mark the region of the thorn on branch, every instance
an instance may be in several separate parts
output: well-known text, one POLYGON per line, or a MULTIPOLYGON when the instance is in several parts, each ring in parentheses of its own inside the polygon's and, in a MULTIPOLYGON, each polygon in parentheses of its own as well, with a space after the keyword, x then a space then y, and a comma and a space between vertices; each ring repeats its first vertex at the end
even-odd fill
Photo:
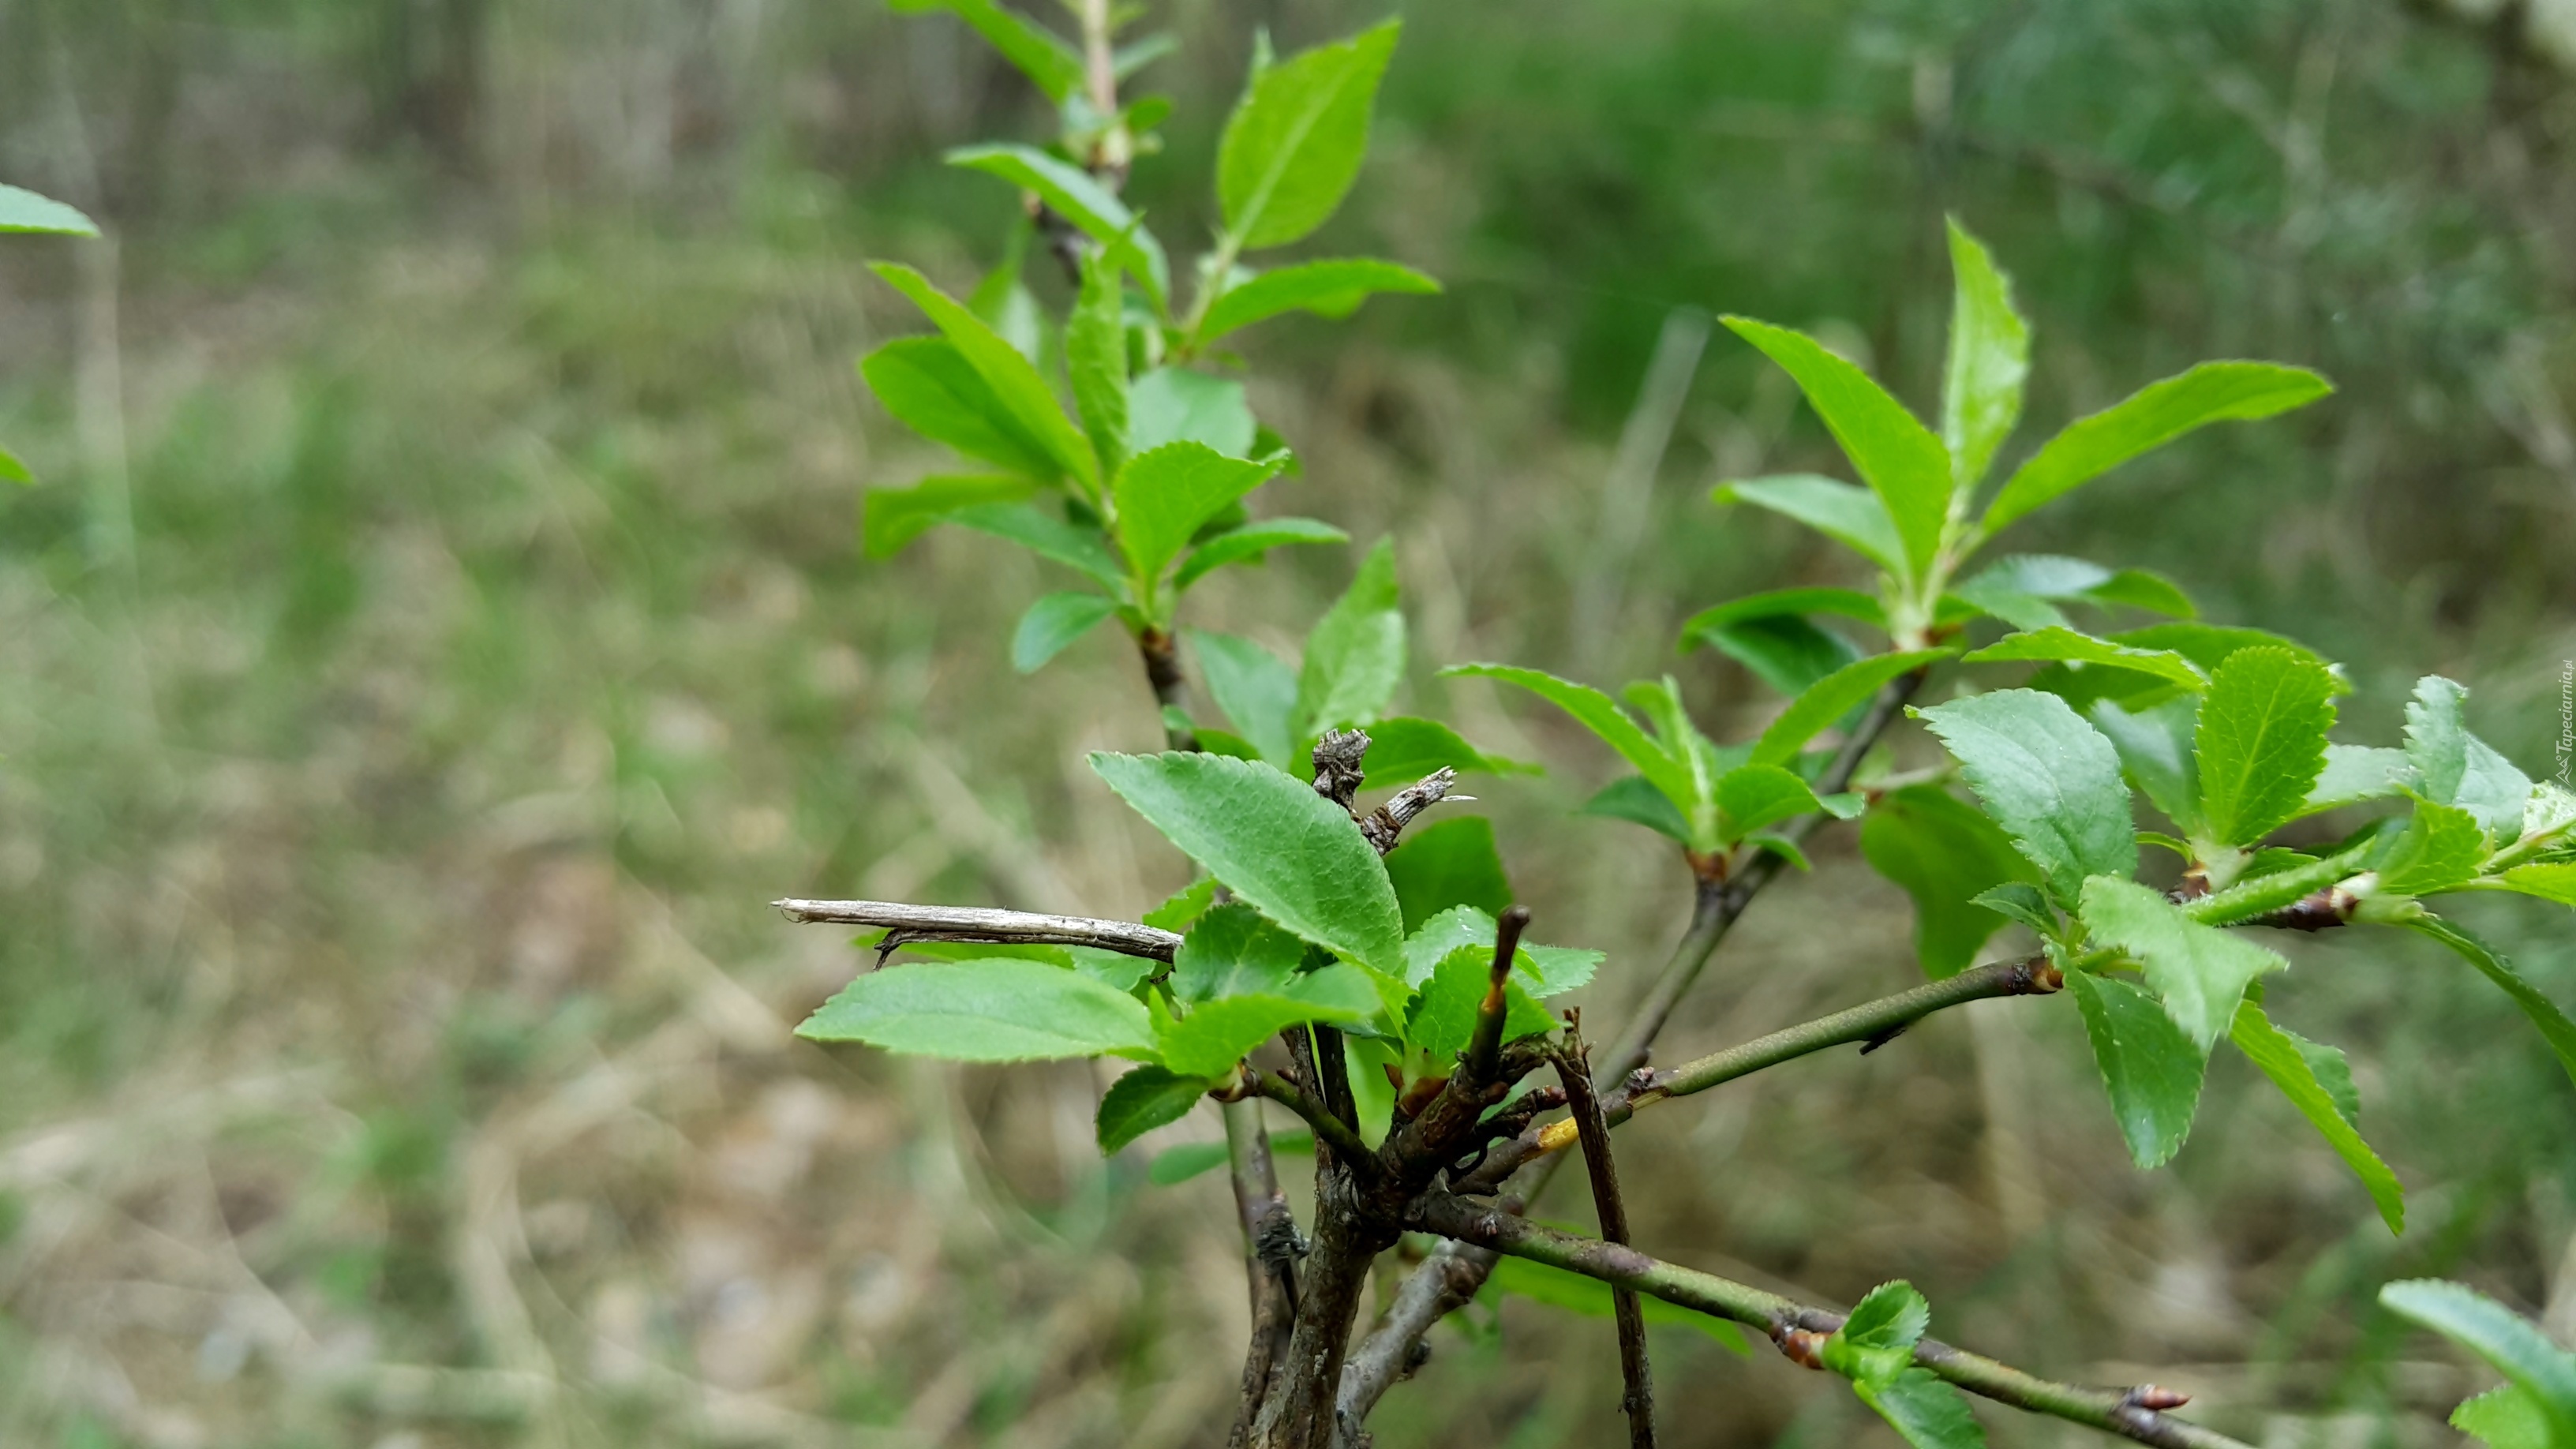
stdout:
POLYGON ((1359 822, 1361 830, 1381 855, 1394 849, 1405 827, 1434 804, 1445 798, 1456 783, 1456 772, 1450 768, 1443 768, 1399 792, 1359 822))
POLYGON ((1898 1023, 1867 1039, 1860 1047, 1860 1055, 1868 1055, 1891 1043, 1904 1034, 1911 1027, 1912 1021, 1898 1023))

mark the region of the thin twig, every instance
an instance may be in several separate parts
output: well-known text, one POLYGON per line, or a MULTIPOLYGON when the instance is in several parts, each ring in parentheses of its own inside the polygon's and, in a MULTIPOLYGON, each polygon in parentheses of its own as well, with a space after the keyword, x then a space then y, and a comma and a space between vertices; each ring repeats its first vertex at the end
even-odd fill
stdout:
POLYGON ((789 898, 772 902, 790 921, 885 927, 903 940, 1052 945, 1089 947, 1170 963, 1183 938, 1178 934, 1137 923, 987 908, 926 906, 903 903, 850 900, 813 900, 789 898))
POLYGON ((1281 1104, 1309 1124, 1320 1143, 1329 1146, 1345 1166, 1365 1177, 1375 1175, 1378 1166, 1376 1157, 1353 1128, 1334 1115, 1321 1102, 1282 1077, 1255 1069, 1247 1072, 1247 1083, 1254 1092, 1281 1104))
MULTIPOLYGON (((1432 1195, 1415 1207, 1410 1226, 1640 1291, 1698 1312, 1755 1327, 1781 1342, 1793 1333, 1830 1334, 1842 1325, 1843 1315, 1740 1283, 1663 1262, 1632 1248, 1542 1227, 1501 1208, 1473 1205, 1453 1197, 1432 1195)), ((2174 1395, 2150 1386, 2102 1390, 2044 1380, 1994 1360, 1927 1338, 1916 1345, 1915 1363, 1959 1387, 2016 1408, 2057 1417, 2162 1449, 2252 1449, 2240 1441, 2146 1406, 2151 1402, 2173 1403, 2174 1395)))
MULTIPOLYGON (((1578 1037, 1557 1053, 1556 1065, 1574 1121, 1580 1134, 1602 1237, 1613 1244, 1629 1244, 1630 1232, 1602 1108, 1578 1037)), ((1634 1287, 1614 1284, 1612 1294, 1624 1386, 1622 1410, 1627 1415, 1632 1449, 1654 1449, 1655 1439, 1651 1366, 1641 1305, 1634 1287)), ((1579 1017, 1569 1028, 1579 1032, 1579 1017)))
POLYGON ((1519 940, 1531 916, 1525 906, 1512 905, 1498 916, 1497 943, 1489 976, 1489 988, 1478 1009, 1474 1031, 1459 1074, 1466 1083, 1480 1087, 1492 1080, 1509 1006, 1507 986, 1519 940))

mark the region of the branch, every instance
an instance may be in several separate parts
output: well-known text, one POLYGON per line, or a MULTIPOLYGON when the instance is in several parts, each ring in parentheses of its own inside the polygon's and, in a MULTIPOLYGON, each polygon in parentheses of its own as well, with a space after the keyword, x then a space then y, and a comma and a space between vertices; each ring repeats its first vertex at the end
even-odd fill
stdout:
POLYGON ((1283 1105, 1310 1125, 1319 1141, 1329 1146, 1344 1163, 1364 1176, 1376 1176, 1377 1158, 1353 1128, 1286 1079, 1254 1068, 1247 1073, 1247 1084, 1253 1092, 1283 1105))
MULTIPOLYGON (((1570 1046, 1558 1054, 1556 1064, 1583 1147, 1602 1236, 1608 1242, 1625 1246, 1631 1238, 1602 1108, 1580 1046, 1570 1046)), ((1651 1368, 1641 1304, 1633 1287, 1613 1285, 1612 1294, 1624 1385, 1622 1408, 1628 1419, 1632 1449, 1656 1449, 1651 1368)))
POLYGON ((1178 934, 1137 923, 985 908, 925 906, 891 902, 788 899, 772 902, 790 921, 888 927, 890 941, 945 941, 1090 947, 1169 963, 1183 938, 1178 934))
MULTIPOLYGON (((1648 1294, 1689 1309, 1757 1328, 1787 1346, 1795 1334, 1830 1334, 1842 1325, 1843 1315, 1736 1282, 1662 1262, 1632 1248, 1544 1228, 1497 1208, 1478 1208, 1452 1197, 1431 1197, 1415 1208, 1412 1226, 1494 1251, 1535 1261, 1648 1294)), ((1913 1362, 1963 1389, 2026 1411, 2049 1415, 2162 1449, 2252 1449, 2240 1441, 2171 1416, 2148 1405, 2172 1405, 2178 1397, 2160 1388, 2096 1389, 2044 1380, 1994 1360, 1928 1338, 1917 1344, 1913 1362)))
POLYGON ((1489 989, 1478 1008, 1474 1030, 1458 1076, 1468 1086, 1481 1089, 1493 1076, 1509 1005, 1506 989, 1520 938, 1531 916, 1526 906, 1512 905, 1498 916, 1497 944, 1489 976, 1489 989))

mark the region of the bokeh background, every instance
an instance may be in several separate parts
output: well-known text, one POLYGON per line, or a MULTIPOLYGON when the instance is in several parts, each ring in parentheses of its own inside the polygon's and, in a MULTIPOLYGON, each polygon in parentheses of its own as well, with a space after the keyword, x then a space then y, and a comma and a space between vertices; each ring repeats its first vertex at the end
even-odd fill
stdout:
MULTIPOLYGON (((962 289, 1001 253, 1016 199, 936 159, 948 144, 1047 133, 1042 103, 959 25, 854 0, 8 0, 0 5, 0 177, 78 202, 111 238, 0 245, 0 432, 44 477, 0 509, 0 1443, 82 1449, 665 1445, 1196 1446, 1220 1441, 1245 1310, 1222 1181, 1150 1185, 1152 1150, 1216 1134, 1208 1113, 1103 1164, 1088 1064, 982 1071, 795 1044, 787 1029, 857 964, 838 932, 780 923, 770 897, 844 894, 1132 914, 1186 878, 1079 763, 1160 737, 1132 655, 1104 632, 1029 680, 1007 668, 1010 621, 1049 582, 1024 555, 939 532, 883 565, 857 558, 857 500, 936 466, 858 387, 852 358, 918 322, 860 263, 899 257, 962 289)), ((1409 1, 1369 169, 1315 254, 1375 250, 1436 274, 1449 292, 1257 334, 1255 404, 1307 460, 1268 505, 1396 537, 1415 640, 1411 703, 1553 773, 1479 788, 1544 938, 1612 953, 1587 1002, 1612 1017, 1678 928, 1687 882, 1659 838, 1570 812, 1613 766, 1546 710, 1429 677, 1439 663, 1501 658, 1604 683, 1674 668, 1706 721, 1744 732, 1772 706, 1741 669, 1668 643, 1686 612, 1757 587, 1852 580, 1849 561, 1777 521, 1711 506, 1707 485, 1748 470, 1839 466, 1783 379, 1703 318, 1732 309, 1826 330, 1920 407, 1933 403, 1949 284, 1938 221, 1955 211, 1997 248, 2039 333, 2031 425, 2044 429, 2206 355, 2314 364, 2343 391, 2286 421, 2203 434, 2027 523, 2012 543, 2165 569, 2220 619, 2284 629, 2350 663, 2343 739, 2386 744, 2417 673, 2469 682, 2474 723, 2535 774, 2549 770, 2576 618, 2576 17, 2566 0, 1409 1)), ((2063 1003, 1985 1003, 1877 1053, 1809 1059, 1629 1129, 1641 1240, 1678 1260, 1836 1299, 1903 1274, 1931 1293, 1943 1332, 2063 1376, 2184 1386, 2208 1418, 2266 1446, 2424 1445, 2481 1374, 2369 1306, 2388 1276, 2459 1275, 2576 1334, 2576 1096, 2506 1001, 2429 948, 2302 940, 2277 1014, 2354 1055, 2369 1131, 2413 1193, 2402 1241, 2283 1102, 2222 1060, 2192 1144, 2161 1174, 2128 1167, 2063 1003)), ((1829 832, 1806 876, 1761 901, 1667 1041, 1705 1050, 1907 982, 1908 910, 1829 832)), ((1621 1435, 1608 1330, 1517 1302, 1471 1315, 1378 1419, 1384 1446, 1597 1445, 1621 1435)), ((1155 1, 1180 50, 1145 75, 1179 109, 1130 189, 1176 246, 1207 234, 1212 140, 1260 25, 1294 48, 1382 14, 1346 0, 1155 1)), ((1832 1380, 1680 1333, 1660 1362, 1669 1444, 1894 1444, 1832 1380)), ((1193 619, 1291 647, 1352 561, 1314 549, 1198 591, 1193 619)), ((2537 902, 2467 911, 2561 1001, 2576 1001, 2576 939, 2537 902)), ((1998 1445, 2076 1443, 2081 1432, 1991 1415, 1998 1445)))

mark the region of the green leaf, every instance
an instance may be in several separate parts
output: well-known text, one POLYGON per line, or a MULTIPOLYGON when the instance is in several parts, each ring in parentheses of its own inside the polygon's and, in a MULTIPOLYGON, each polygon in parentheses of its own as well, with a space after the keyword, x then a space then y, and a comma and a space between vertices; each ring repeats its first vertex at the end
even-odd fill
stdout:
POLYGON ((1590 798, 1578 814, 1621 820, 1647 827, 1687 846, 1690 842, 1690 826, 1680 810, 1665 793, 1644 777, 1633 775, 1613 781, 1590 798))
POLYGON ((1024 674, 1036 671, 1071 643, 1116 613, 1119 606, 1111 599, 1088 593, 1052 593, 1038 598, 1023 615, 1015 631, 1010 653, 1015 670, 1024 674))
POLYGON ((2013 306, 2009 280, 1994 264, 1985 247, 1951 218, 1947 227, 1954 272, 1954 302, 1944 380, 1942 433, 1952 463, 1955 488, 1964 493, 1981 481, 1997 449, 2010 435, 2021 413, 2029 356, 2029 327, 2013 306))
POLYGON ((1785 475, 1719 484, 1711 496, 1717 504, 1748 503, 1788 517, 1835 538, 1899 578, 1908 577, 1908 547, 1886 505, 1867 488, 1816 475, 1785 475))
POLYGON ((2509 889, 2569 906, 2576 906, 2576 862, 2547 862, 2517 866, 2502 873, 2497 879, 2509 889))
POLYGON ((2576 1443, 2576 1358, 2549 1340, 2535 1325, 2497 1301, 2458 1283, 2418 1278, 2385 1284, 2378 1295, 2382 1305, 2401 1317, 2439 1333, 2482 1358, 2531 1397, 2549 1421, 2554 1441, 2561 1445, 2576 1443))
POLYGON ((2124 980, 2081 971, 2068 974, 2112 1108, 2135 1164, 2149 1170, 2169 1160, 2188 1135, 2201 1089, 2206 1054, 2185 1037, 2151 992, 2124 980))
POLYGON ((1928 1329, 1930 1313, 1927 1301, 1908 1281, 1896 1280, 1876 1286, 1851 1310, 1841 1328, 1833 1336, 1856 1348, 1898 1350, 1909 1356, 1928 1329))
POLYGON ((2202 363, 2175 377, 2153 383, 2116 405, 2071 423, 2018 468, 1987 509, 1980 529, 1989 537, 2026 514, 2127 461, 2208 424, 2229 420, 2260 420, 2326 397, 2334 389, 2323 377, 2305 369, 2268 363, 2227 361, 2202 363))
POLYGON ((2118 571, 2109 579, 2086 591, 2087 597, 2104 606, 2122 605, 2185 620, 2195 618, 2198 611, 2192 600, 2168 578, 2145 569, 2131 568, 2118 571))
POLYGON ((2146 674, 2195 692, 2208 688, 2209 680, 2183 656, 2172 651, 2139 649, 2083 634, 2062 626, 2049 626, 2007 636, 1996 643, 1964 657, 1966 663, 2050 661, 2126 670, 2146 674))
POLYGON ((1229 457, 1248 457, 1256 448, 1258 425, 1250 412, 1242 383, 1175 367, 1160 367, 1134 377, 1128 395, 1130 449, 1139 453, 1180 441, 1199 442, 1229 457))
POLYGON ((2450 1415, 2450 1426, 2496 1449, 2557 1449, 2551 1435, 2548 1415, 2538 1399, 2518 1385, 2506 1384, 2461 1402, 2450 1415))
POLYGON ((1854 1382, 1854 1393, 1873 1409, 1915 1449, 1984 1449, 1987 1440, 1963 1392, 1927 1369, 1908 1367, 1883 1385, 1854 1382))
POLYGON ((2061 924, 2043 892, 2033 883, 2014 881, 1990 887, 1971 898, 1969 903, 1989 910, 2027 926, 2044 938, 2055 938, 2061 933, 2061 924))
POLYGON ((1292 717, 1296 701, 1297 677, 1285 664, 1256 642, 1235 636, 1192 630, 1189 635, 1211 698, 1263 757, 1284 771, 1292 768, 1295 743, 1292 717))
POLYGON ((0 233, 34 233, 96 237, 100 232, 92 220, 73 207, 18 187, 0 184, 0 233))
POLYGON ((953 149, 944 157, 948 164, 993 175, 1038 196, 1048 208, 1097 243, 1116 268, 1134 274, 1150 288, 1149 296, 1159 310, 1169 291, 1169 266, 1163 249, 1116 194, 1083 169, 1030 146, 1011 144, 984 144, 953 149))
POLYGON ((1731 315, 1721 320, 1789 372, 1883 507, 1901 544, 1900 578, 1917 579, 1927 576, 1940 543, 1952 490, 1952 464, 1946 447, 1890 394, 1857 367, 1802 333, 1731 315))
POLYGON ((2008 836, 1986 816, 1937 785, 1924 784, 1891 791, 1872 805, 1860 828, 1860 848, 1873 869, 1905 891, 1915 904, 1915 944, 1926 977, 1942 980, 1968 967, 1993 934, 2005 924, 2005 918, 1974 900, 1997 885, 2037 880, 2039 872, 2018 853, 2008 836))
POLYGON ((1253 462, 1224 456, 1203 444, 1185 441, 1165 444, 1130 458, 1117 474, 1114 490, 1119 541, 1139 580, 1149 592, 1203 524, 1275 474, 1277 461, 1253 462))
POLYGON ((1438 294, 1440 283, 1421 273, 1395 263, 1372 259, 1333 259, 1306 262, 1261 273, 1226 290, 1210 309, 1198 333, 1202 341, 1212 340, 1235 330, 1292 310, 1305 310, 1330 318, 1348 317, 1370 295, 1378 293, 1438 294))
POLYGON ((2148 981, 2162 998, 2167 1012, 2204 1055, 2231 1026, 2247 987, 2260 975, 2288 968, 2285 959, 2241 935, 2197 922, 2157 891, 2125 878, 2098 875, 2084 882, 2080 914, 2096 940, 2123 950, 2141 963, 2148 981))
POLYGON ((1163 1064, 1178 1073, 1215 1079, 1231 1071, 1241 1058, 1288 1027, 1307 1022, 1357 1022, 1375 1014, 1382 1002, 1366 973, 1354 966, 1338 965, 1297 976, 1279 992, 1222 996, 1199 1004, 1177 1021, 1161 1013, 1158 999, 1154 1027, 1163 1064))
POLYGON ((2403 1189, 2397 1177, 2358 1134, 2355 1116, 2343 1098, 2352 1092, 2350 1076, 2341 1052, 2309 1042, 2275 1026, 2252 1000, 2239 1006, 2229 1035, 2238 1047, 2279 1088, 2360 1178, 2392 1234, 2404 1231, 2403 1189), (2318 1072, 2321 1054, 2333 1064, 2327 1071, 2341 1080, 2332 1084, 2318 1072))
POLYGON ((2489 853, 2487 840, 2476 819, 2467 810, 2420 800, 2404 832, 2397 836, 2377 865, 2379 892, 2394 896, 2424 896, 2454 890, 2474 879, 2489 853))
POLYGON ((2427 914, 2403 922, 2408 928, 2435 939, 2463 957, 2513 1000, 2548 1042, 2572 1082, 2576 1084, 2576 1026, 2558 1006, 2523 979, 2499 952, 2454 922, 2427 914))
POLYGON ((1718 630, 1747 622, 1813 614, 1825 614, 1852 619, 1885 631, 1887 622, 1883 606, 1869 595, 1853 590, 1833 588, 1797 588, 1765 592, 1743 597, 1700 611, 1684 623, 1679 633, 1685 647, 1693 640, 1710 638, 1718 630))
POLYGON ((2089 875, 2133 875, 2137 860, 2129 793, 2111 744, 2056 696, 2019 688, 1969 697, 1917 713, 1959 761, 1987 811, 2041 871, 2058 901, 2074 902, 2089 875))
POLYGON ((945 475, 926 478, 908 489, 871 489, 863 495, 862 550, 868 559, 888 558, 926 530, 965 508, 985 504, 1018 502, 1034 493, 1034 486, 1027 478, 995 475, 945 475))
MULTIPOLYGON (((1477 1012, 1488 990, 1494 947, 1463 945, 1444 955, 1423 985, 1406 1032, 1407 1040, 1439 1061, 1451 1060, 1466 1049, 1472 1036, 1477 1012)), ((1506 983, 1506 1011, 1503 1040, 1510 1041, 1552 1030, 1557 1023, 1522 984, 1518 970, 1506 983)))
POLYGON ((1779 693, 1794 698, 1836 671, 1859 661, 1862 653, 1847 640, 1799 615, 1775 615, 1718 625, 1698 637, 1737 662, 1779 693))
POLYGON ((1297 937, 1270 924, 1255 909, 1237 900, 1209 906, 1175 953, 1170 983, 1174 994, 1183 1002, 1196 1003, 1233 995, 1284 994, 1305 956, 1305 944, 1297 937))
POLYGON ((1480 663, 1455 666, 1441 672, 1444 677, 1484 677, 1527 689, 1559 707, 1621 755, 1678 808, 1694 794, 1689 770, 1652 739, 1615 701, 1598 690, 1526 668, 1480 663))
POLYGON ((1061 480, 1066 470, 1044 443, 1029 433, 990 385, 957 348, 939 337, 908 337, 889 342, 860 360, 861 375, 890 415, 923 436, 970 456, 1050 484, 1061 480))
POLYGON ((872 270, 919 306, 991 391, 1003 414, 1054 463, 1056 470, 1077 480, 1087 491, 1098 489, 1098 469, 1088 441, 1065 416, 1035 365, 964 306, 937 289, 914 268, 891 263, 877 263, 872 270))
POLYGON ((889 0, 889 7, 898 13, 919 13, 942 9, 955 13, 983 35, 1009 62, 1027 76, 1051 101, 1060 104, 1084 88, 1084 62, 1066 41, 991 0, 889 0))
POLYGON ((1356 179, 1367 144, 1371 104, 1399 34, 1401 22, 1389 21, 1341 42, 1323 45, 1259 72, 1225 126, 1218 156, 1217 189, 1226 227, 1242 248, 1260 248, 1294 242, 1315 230, 1335 211, 1356 179))
POLYGON ((1219 885, 1213 877, 1201 877, 1140 917, 1142 924, 1176 932, 1187 932, 1212 906, 1219 885))
MULTIPOLYGON (((1487 1281, 1495 1291, 1597 1319, 1613 1316, 1613 1289, 1599 1280, 1526 1259, 1505 1256, 1496 1260, 1487 1281)), ((1645 1323, 1686 1327, 1701 1331, 1738 1356, 1749 1356, 1751 1349, 1738 1325, 1724 1319, 1688 1310, 1660 1299, 1640 1295, 1640 1306, 1645 1323)))
POLYGON ((2397 796, 2415 778, 2411 761, 2403 749, 2328 744, 2323 767, 2301 808, 2302 816, 2369 800, 2397 796))
POLYGON ((4 447, 0 447, 0 481, 33 487, 37 480, 21 459, 4 447))
POLYGON ((1103 467, 1115 474, 1128 455, 1127 400, 1128 356, 1123 294, 1117 267, 1095 254, 1081 258, 1081 283, 1065 331, 1066 368, 1082 424, 1103 467))
POLYGON ((1005 1061, 1109 1055, 1141 1055, 1151 1049, 1151 1035, 1145 1008, 1133 997, 1076 972, 1029 959, 987 958, 944 964, 881 969, 859 977, 798 1026, 796 1034, 812 1041, 862 1041, 890 1051, 969 1061, 1005 1061))
POLYGON ((1717 809, 1717 834, 1720 841, 1730 844, 1779 821, 1820 809, 1821 805, 1804 779, 1776 765, 1755 765, 1733 768, 1717 780, 1711 794, 1717 809))
POLYGON ((1105 1092, 1095 1115, 1096 1134, 1103 1156, 1113 1155, 1147 1132, 1182 1119, 1209 1089, 1204 1079, 1179 1075, 1155 1065, 1142 1065, 1125 1074, 1105 1092))
POLYGON ((2194 743, 2201 701, 2190 695, 2180 695, 2156 705, 2133 711, 2110 699, 2096 701, 2086 716, 2113 745, 2128 778, 2186 834, 2201 831, 2200 787, 2194 743))
POLYGON ((1328 950, 1392 974, 1401 958, 1401 913, 1380 859, 1345 811, 1286 773, 1247 761, 1172 752, 1152 757, 1093 753, 1090 764, 1115 791, 1171 841, 1273 922, 1328 950))
POLYGON ((2199 712, 2195 756, 2201 787, 2203 828, 2219 845, 2250 845, 2297 816, 2324 766, 2328 733, 2335 719, 2332 677, 2324 668, 2284 650, 2265 647, 2235 651, 2216 669, 2199 712))
POLYGON ((1306 640, 1299 679, 1295 734, 1302 740, 1329 727, 1368 723, 1377 717, 1403 678, 1406 660, 1406 628, 1402 614, 1391 539, 1382 539, 1363 560, 1349 587, 1311 630, 1306 640))
MULTIPOLYGON (((1464 947, 1482 949, 1483 970, 1489 971, 1492 955, 1499 941, 1496 917, 1473 905, 1458 905, 1435 914, 1409 935, 1405 945, 1405 985, 1418 990, 1430 981, 1440 962, 1464 947)), ((1575 948, 1552 947, 1523 942, 1514 953, 1514 980, 1536 999, 1561 994, 1589 983, 1604 957, 1603 953, 1575 948)))
POLYGON ((1363 765, 1372 786, 1408 785, 1444 767, 1461 773, 1512 774, 1541 774, 1540 767, 1484 754, 1443 723, 1415 717, 1393 717, 1376 721, 1367 726, 1371 742, 1363 765))
POLYGON ((1398 847, 1383 859, 1397 897, 1406 934, 1410 937, 1427 921, 1452 907, 1467 906, 1498 916, 1515 898, 1497 848, 1491 821, 1482 816, 1458 816, 1407 831, 1398 847))
POLYGON ((1807 689, 1760 735, 1749 758, 1754 765, 1778 765, 1794 759, 1809 740, 1875 696, 1886 685, 1897 678, 1948 656, 1951 651, 1943 648, 1875 656, 1846 665, 1807 689))
POLYGON ((1248 523, 1211 536, 1192 550, 1175 575, 1174 589, 1185 591, 1203 575, 1228 564, 1257 558, 1277 546, 1347 543, 1348 534, 1320 521, 1301 518, 1282 518, 1248 523))
POLYGON ((2468 731, 2462 719, 2467 690, 2454 682, 2436 675, 2423 678, 2406 708, 2405 745, 2424 795, 2435 802, 2465 808, 2495 842, 2510 842, 2520 835, 2522 818, 2533 789, 2531 781, 2501 755, 2468 731))
MULTIPOLYGON (((2331 663, 2307 647, 2285 637, 2257 629, 2192 622, 2168 622, 2108 635, 2111 642, 2138 648, 2173 650, 2212 675, 2235 653, 2247 648, 2273 648, 2286 650, 2299 659, 2332 671, 2331 663)), ((2350 686, 2336 675, 2334 692, 2339 695, 2350 692, 2350 686)))
POLYGON ((1125 597, 1127 578, 1107 539, 1096 528, 1071 523, 1027 505, 991 503, 957 508, 950 516, 957 523, 1021 545, 1046 558, 1080 571, 1114 594, 1125 597))

